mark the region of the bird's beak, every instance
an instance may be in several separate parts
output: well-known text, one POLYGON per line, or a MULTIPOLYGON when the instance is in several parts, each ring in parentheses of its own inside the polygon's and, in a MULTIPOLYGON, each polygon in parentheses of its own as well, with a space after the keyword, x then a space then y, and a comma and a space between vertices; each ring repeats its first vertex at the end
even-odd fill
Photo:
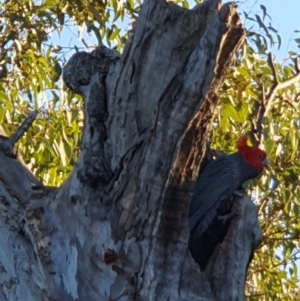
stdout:
POLYGON ((268 167, 269 165, 267 158, 265 158, 262 162, 262 163, 264 167, 268 167))

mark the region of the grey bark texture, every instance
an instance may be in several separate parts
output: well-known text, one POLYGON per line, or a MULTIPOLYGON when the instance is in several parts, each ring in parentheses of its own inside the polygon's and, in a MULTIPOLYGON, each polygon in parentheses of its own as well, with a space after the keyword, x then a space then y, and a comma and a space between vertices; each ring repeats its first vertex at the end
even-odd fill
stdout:
POLYGON ((201 273, 187 249, 189 237, 187 219, 188 208, 194 185, 205 150, 205 142, 210 132, 210 125, 218 100, 217 94, 232 59, 244 37, 244 31, 234 5, 210 0, 189 11, 164 1, 144 0, 135 30, 121 55, 105 47, 100 47, 91 53, 76 53, 64 68, 64 81, 69 88, 82 95, 85 105, 85 123, 80 155, 72 173, 62 187, 52 190, 42 186, 19 161, 0 153, 0 201, 1 205, 0 232, 0 300, 18 301, 57 300, 61 301, 138 300, 196 300, 243 300, 243 289, 246 269, 259 229, 255 207, 247 198, 236 200, 234 210, 240 214, 233 219, 223 243, 217 249, 207 271, 201 273))

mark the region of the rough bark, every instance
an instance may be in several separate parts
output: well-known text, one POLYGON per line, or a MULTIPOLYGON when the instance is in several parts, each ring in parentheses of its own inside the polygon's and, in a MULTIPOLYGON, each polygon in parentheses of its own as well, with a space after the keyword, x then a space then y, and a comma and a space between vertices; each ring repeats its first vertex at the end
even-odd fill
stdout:
POLYGON ((233 4, 221 5, 219 1, 211 0, 189 11, 165 1, 144 1, 135 30, 122 55, 102 46, 91 53, 77 53, 70 60, 64 70, 64 80, 69 88, 83 96, 85 107, 85 124, 80 155, 72 173, 63 186, 56 190, 51 190, 41 186, 31 174, 16 160, 0 154, 0 166, 11 166, 0 170, 1 207, 0 234, 2 241, 0 252, 0 300, 34 300, 164 300, 242 300, 245 274, 250 255, 254 250, 253 228, 258 229, 256 212, 247 200, 235 202, 240 215, 232 223, 224 242, 216 252, 214 265, 210 266, 210 273, 201 273, 187 249, 188 239, 187 213, 194 182, 205 151, 205 142, 210 130, 211 121, 218 101, 217 94, 235 52, 244 38, 244 31, 233 4))

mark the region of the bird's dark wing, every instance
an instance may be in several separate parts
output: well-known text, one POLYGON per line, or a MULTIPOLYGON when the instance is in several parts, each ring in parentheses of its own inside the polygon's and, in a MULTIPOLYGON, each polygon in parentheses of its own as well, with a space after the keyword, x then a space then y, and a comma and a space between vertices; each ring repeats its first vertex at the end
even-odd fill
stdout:
POLYGON ((231 155, 219 157, 217 160, 211 162, 200 175, 197 180, 189 211, 189 226, 191 232, 197 224, 217 202, 229 197, 239 186, 239 172, 235 153, 231 155))

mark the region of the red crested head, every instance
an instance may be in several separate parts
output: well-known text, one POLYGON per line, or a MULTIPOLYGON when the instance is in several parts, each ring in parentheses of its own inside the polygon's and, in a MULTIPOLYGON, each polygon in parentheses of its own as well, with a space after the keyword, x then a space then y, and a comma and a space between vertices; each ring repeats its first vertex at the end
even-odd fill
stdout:
POLYGON ((265 151, 262 150, 256 147, 249 146, 247 142, 247 140, 248 140, 246 136, 242 136, 238 141, 237 143, 237 147, 238 151, 242 156, 245 162, 255 169, 260 172, 263 170, 264 166, 267 166, 268 164, 265 151))

